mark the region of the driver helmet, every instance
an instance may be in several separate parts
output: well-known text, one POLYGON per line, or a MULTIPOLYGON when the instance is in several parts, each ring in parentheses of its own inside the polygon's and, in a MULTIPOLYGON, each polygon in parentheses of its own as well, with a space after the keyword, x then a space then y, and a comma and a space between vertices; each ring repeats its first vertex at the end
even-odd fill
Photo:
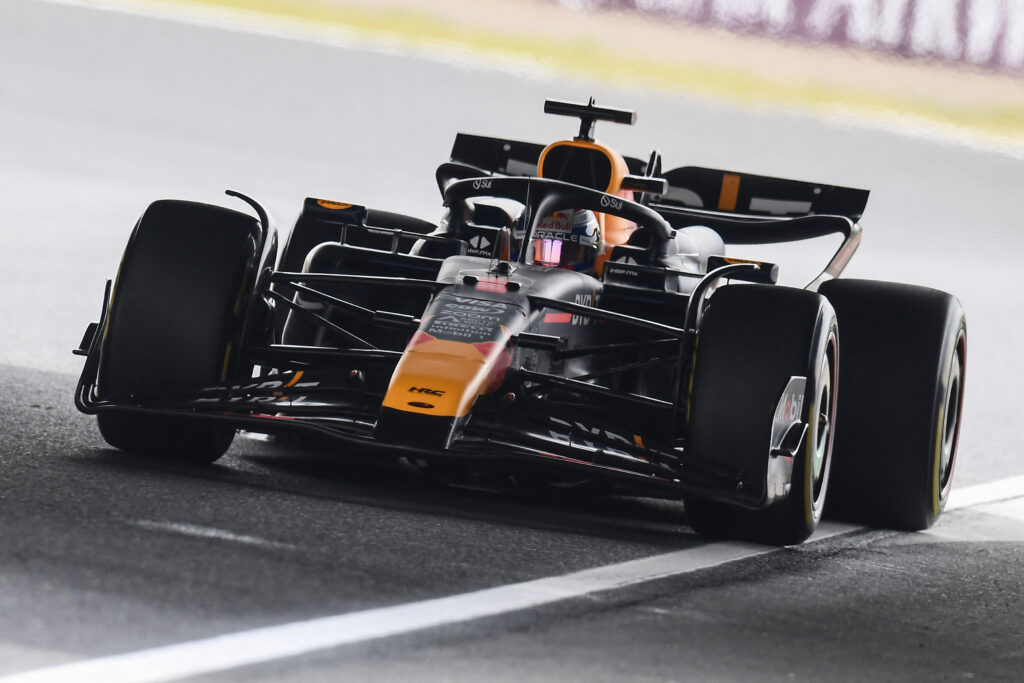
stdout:
POLYGON ((535 265, 566 269, 589 273, 593 272, 601 241, 600 225, 594 212, 586 209, 576 209, 555 212, 541 219, 534 230, 531 241, 532 255, 531 262, 535 265))

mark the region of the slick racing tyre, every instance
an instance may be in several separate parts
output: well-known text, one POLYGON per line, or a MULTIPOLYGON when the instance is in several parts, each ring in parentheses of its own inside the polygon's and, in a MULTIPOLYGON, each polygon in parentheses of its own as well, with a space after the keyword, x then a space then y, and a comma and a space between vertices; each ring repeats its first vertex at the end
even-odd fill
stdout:
POLYGON ((100 433, 108 444, 120 450, 130 453, 201 463, 211 463, 225 453, 233 441, 234 429, 210 423, 203 423, 192 420, 175 420, 160 416, 111 412, 104 412, 97 415, 97 421, 100 433))
POLYGON ((806 433, 794 452, 788 496, 756 510, 695 496, 685 497, 685 508, 690 525, 701 535, 733 538, 774 545, 789 545, 801 542, 813 532, 821 517, 829 484, 833 436, 835 431, 839 339, 835 313, 825 298, 805 290, 759 285, 730 285, 714 293, 699 330, 691 398, 688 458, 763 486, 768 468, 775 456, 770 456, 773 421, 778 404, 792 376, 806 377, 801 411, 806 433))
POLYGON ((966 360, 966 322, 963 308, 953 296, 933 289, 893 283, 861 280, 833 280, 820 287, 837 312, 843 336, 841 355, 840 398, 843 426, 835 445, 833 484, 829 507, 830 515, 893 529, 920 530, 932 526, 945 506, 952 483, 962 413, 966 360))
MULTIPOLYGON (((199 388, 233 380, 247 368, 238 367, 242 330, 263 243, 259 222, 248 215, 215 206, 167 200, 153 203, 141 217, 126 248, 113 292, 99 366, 97 392, 100 399, 138 406, 195 393, 199 388)), ((227 451, 235 430, 196 419, 170 417, 160 414, 110 410, 97 413, 100 432, 113 447, 135 453, 211 462, 227 451)))

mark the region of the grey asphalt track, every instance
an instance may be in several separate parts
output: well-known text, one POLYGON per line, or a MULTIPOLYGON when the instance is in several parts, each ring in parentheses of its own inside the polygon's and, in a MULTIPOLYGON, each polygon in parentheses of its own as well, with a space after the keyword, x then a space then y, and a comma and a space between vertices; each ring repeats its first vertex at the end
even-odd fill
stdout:
MULTIPOLYGON (((71 396, 80 360, 68 353, 99 309, 103 280, 111 277, 136 216, 155 197, 187 198, 229 204, 221 191, 230 187, 263 200, 286 230, 305 196, 322 196, 435 218, 440 210, 433 174, 458 130, 544 141, 572 134, 571 122, 540 114, 545 96, 635 107, 639 125, 600 129, 602 138, 639 157, 656 145, 671 165, 689 163, 871 188, 864 243, 848 274, 906 281, 954 291, 966 306, 970 332, 966 412, 957 487, 1023 474, 1018 433, 1022 295, 1013 264, 1024 248, 1019 209, 1020 159, 783 112, 739 110, 710 103, 511 73, 448 60, 260 36, 60 4, 9 0, 0 5, 0 413, 4 415, 0 469, 0 674, 274 624, 453 594, 698 546, 678 506, 647 501, 565 500, 444 489, 391 467, 284 450, 243 438, 216 467, 180 467, 130 458, 106 449, 90 419, 73 411, 71 396)), ((931 534, 862 533, 737 564, 538 610, 212 675, 217 680, 448 679, 830 680, 1017 679, 1023 669, 1022 522, 972 509, 949 514, 931 534)))

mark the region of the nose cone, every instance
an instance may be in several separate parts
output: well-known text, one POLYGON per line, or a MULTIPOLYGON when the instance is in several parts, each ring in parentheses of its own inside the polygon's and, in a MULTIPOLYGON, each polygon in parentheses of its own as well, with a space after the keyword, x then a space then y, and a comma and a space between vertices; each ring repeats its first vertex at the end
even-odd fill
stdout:
POLYGON ((421 331, 413 337, 394 373, 383 403, 384 408, 435 416, 460 417, 467 415, 478 396, 493 390, 501 383, 510 361, 510 354, 506 346, 508 335, 504 332, 500 341, 470 343, 438 339, 421 331))
POLYGON ((419 328, 409 342, 393 374, 383 401, 376 434, 381 440, 434 449, 448 447, 462 423, 467 420, 478 397, 499 389, 511 362, 510 340, 526 326, 528 303, 526 297, 486 271, 479 271, 479 275, 471 278, 459 276, 450 288, 444 290, 428 305, 419 328))
POLYGON ((508 333, 504 330, 500 341, 470 343, 438 339, 420 330, 410 342, 393 375, 382 405, 382 411, 377 427, 377 436, 384 440, 429 448, 448 448, 456 430, 469 414, 478 396, 495 390, 501 383, 512 358, 507 347, 508 333))

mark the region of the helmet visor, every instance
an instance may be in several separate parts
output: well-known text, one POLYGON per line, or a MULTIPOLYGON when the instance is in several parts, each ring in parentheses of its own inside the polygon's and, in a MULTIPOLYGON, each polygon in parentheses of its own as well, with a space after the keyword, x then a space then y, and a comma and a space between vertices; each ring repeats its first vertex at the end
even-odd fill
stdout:
POLYGON ((533 239, 533 264, 542 266, 574 269, 588 264, 592 264, 597 250, 594 246, 581 244, 577 242, 565 241, 558 239, 533 239))

